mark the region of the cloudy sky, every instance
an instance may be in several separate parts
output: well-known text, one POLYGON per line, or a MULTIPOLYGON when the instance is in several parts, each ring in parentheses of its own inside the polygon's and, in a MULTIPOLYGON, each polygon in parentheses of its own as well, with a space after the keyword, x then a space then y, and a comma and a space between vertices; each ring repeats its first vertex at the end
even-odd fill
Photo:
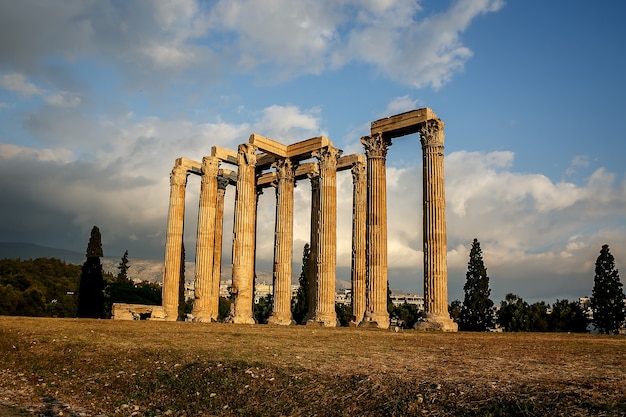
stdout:
MULTIPOLYGON (((471 240, 479 238, 496 303, 511 291, 529 301, 579 297, 591 294, 594 262, 603 243, 609 244, 619 269, 626 266, 626 139, 623 128, 626 109, 625 1, 611 0, 593 4, 587 1, 417 0, 360 0, 88 1, 0 0, 0 241, 33 243, 84 252, 92 225, 100 226, 106 256, 163 259, 169 192, 169 174, 177 156, 199 161, 216 145, 234 149, 254 132, 288 144, 323 134, 347 154, 364 151, 359 141, 373 120, 416 108, 431 107, 445 123, 449 283, 449 300, 461 299, 471 240)), ((391 287, 422 294, 421 209, 421 150, 416 135, 396 139, 388 152, 389 275, 391 287)), ((338 175, 338 278, 349 278, 350 251, 351 177, 348 171, 338 175)), ((270 188, 259 198, 258 265, 271 271, 275 193, 270 188)), ((309 233, 310 186, 303 181, 296 189, 294 272, 299 272, 302 249, 309 233)), ((184 246, 192 258, 195 242, 199 177, 189 176, 184 246)), ((230 262, 234 189, 229 187, 226 201, 224 262, 230 262)))

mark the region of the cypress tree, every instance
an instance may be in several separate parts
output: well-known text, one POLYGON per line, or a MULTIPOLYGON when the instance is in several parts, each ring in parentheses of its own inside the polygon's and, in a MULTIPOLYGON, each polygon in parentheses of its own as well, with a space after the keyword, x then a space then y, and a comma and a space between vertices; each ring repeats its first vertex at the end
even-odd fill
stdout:
POLYGON ((118 268, 119 271, 117 277, 117 281, 121 283, 125 283, 130 281, 127 274, 128 270, 130 267, 128 259, 128 250, 126 250, 117 268, 118 268))
POLYGON ((486 331, 493 326, 493 302, 490 298, 489 280, 483 260, 479 241, 474 238, 469 256, 468 269, 466 275, 466 282, 464 286, 465 295, 459 316, 459 329, 465 331, 486 331))
POLYGON ((306 320, 306 316, 308 312, 308 306, 309 290, 307 278, 308 274, 310 259, 310 247, 308 243, 306 243, 303 250, 302 265, 302 270, 299 279, 299 287, 297 291, 296 296, 292 302, 292 312, 293 320, 297 323, 302 323, 306 320))
POLYGON ((598 329, 602 333, 608 334, 613 333, 617 334, 620 328, 624 323, 626 313, 624 302, 625 297, 619 275, 618 271, 615 267, 614 258, 610 252, 609 247, 606 243, 602 248, 595 265, 594 287, 592 291, 591 306, 593 313, 593 323, 598 329))
POLYGON ((91 235, 86 252, 86 260, 81 269, 81 276, 78 294, 78 304, 77 313, 78 317, 91 318, 100 318, 104 317, 104 283, 102 267, 100 259, 103 255, 101 239, 101 235, 98 227, 94 226, 91 231, 91 235))

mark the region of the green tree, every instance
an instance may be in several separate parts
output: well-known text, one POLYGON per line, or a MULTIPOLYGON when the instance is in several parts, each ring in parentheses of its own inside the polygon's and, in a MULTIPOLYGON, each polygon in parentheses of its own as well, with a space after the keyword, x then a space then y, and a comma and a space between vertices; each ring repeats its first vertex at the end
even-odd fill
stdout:
POLYGON ((29 260, 9 259, 0 259, 0 315, 16 315, 62 317, 76 317, 76 299, 74 295, 77 291, 80 279, 81 267, 76 265, 68 264, 58 259, 50 258, 38 258, 29 260), (43 300, 38 296, 43 294, 43 300), (32 301, 33 305, 28 304, 32 301))
POLYGON ((548 317, 548 306, 545 302, 541 301, 528 306, 527 311, 528 322, 528 326, 527 331, 538 332, 546 332, 549 330, 548 317))
POLYGON ((117 277, 117 281, 120 282, 127 282, 131 280, 128 277, 128 270, 130 267, 128 257, 128 250, 126 250, 117 268, 118 268, 119 271, 117 277))
POLYGON ((459 322, 460 313, 461 311, 462 305, 461 301, 457 300, 453 300, 455 301, 452 301, 448 308, 449 313, 452 320, 457 323, 459 322))
POLYGON ((615 267, 614 258, 610 252, 609 247, 606 243, 602 248, 595 265, 594 287, 592 291, 591 306, 593 313, 593 323, 601 333, 617 333, 624 322, 626 313, 624 303, 625 296, 622 287, 618 271, 615 267))
POLYGON ((92 318, 100 318, 104 317, 104 283, 102 267, 100 259, 103 255, 100 232, 97 226, 93 226, 86 253, 86 260, 82 267, 78 298, 78 309, 77 313, 79 317, 92 318))
POLYGON ((17 290, 11 285, 0 285, 0 315, 14 315, 22 297, 21 292, 17 290))
POLYGON ((568 332, 583 333, 587 331, 588 319, 585 313, 578 302, 570 302, 564 299, 565 300, 556 300, 552 308, 552 312, 548 317, 548 322, 549 330, 555 332, 568 332))
POLYGON ((529 330, 528 304, 520 297, 509 292, 501 303, 499 311, 497 313, 497 322, 506 332, 521 332, 529 330))
POLYGON ((231 305, 231 301, 230 298, 223 297, 219 297, 218 317, 218 321, 222 322, 224 321, 229 317, 231 305))
POLYGON ((295 296, 292 300, 292 316, 294 321, 299 324, 303 324, 307 318, 308 309, 309 291, 310 291, 307 278, 309 273, 310 253, 310 247, 307 242, 304 246, 302 260, 302 270, 298 280, 299 282, 299 286, 295 296))
POLYGON ((474 238, 469 256, 468 269, 466 275, 466 282, 464 286, 465 297, 459 315, 459 330, 468 331, 486 331, 493 326, 493 302, 490 298, 489 280, 482 256, 482 251, 478 240, 474 238))
POLYGON ((92 227, 90 239, 87 246, 86 255, 87 258, 94 257, 100 258, 103 257, 103 253, 101 239, 101 234, 99 229, 96 225, 92 227))
POLYGON ((273 308, 273 297, 270 293, 267 296, 260 299, 259 302, 254 304, 253 309, 254 318, 258 324, 267 324, 269 318, 272 312, 273 308))
POLYGON ((405 302, 404 303, 396 306, 394 305, 390 313, 390 317, 397 320, 400 327, 407 329, 412 329, 419 320, 425 317, 425 313, 420 311, 416 305, 405 302))
POLYGON ((353 316, 352 311, 352 305, 350 304, 339 303, 335 303, 335 311, 337 316, 337 320, 340 326, 344 327, 349 326, 350 321, 351 321, 353 316))

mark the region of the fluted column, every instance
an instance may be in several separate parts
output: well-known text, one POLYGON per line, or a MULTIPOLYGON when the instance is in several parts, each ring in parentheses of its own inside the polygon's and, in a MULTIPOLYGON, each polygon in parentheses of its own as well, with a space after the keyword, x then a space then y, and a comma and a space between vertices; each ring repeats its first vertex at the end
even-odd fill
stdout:
POLYGON ((444 161, 444 123, 438 119, 425 122, 420 130, 423 160, 423 240, 424 262, 424 289, 426 321, 417 327, 447 331, 455 331, 459 328, 450 318, 448 310, 447 289, 447 254, 445 204, 444 161))
POLYGON ((366 299, 366 229, 367 187, 366 164, 363 162, 357 162, 353 164, 351 171, 353 178, 353 205, 352 228, 352 266, 351 270, 352 302, 352 310, 354 318, 354 323, 358 325, 363 319, 365 311, 366 299))
POLYGON ((320 201, 319 172, 316 171, 309 174, 309 178, 311 183, 311 204, 310 227, 310 253, 307 273, 308 295, 308 312, 304 322, 315 317, 318 287, 317 280, 317 265, 319 241, 319 219, 320 201))
POLYGON ((320 199, 318 244, 316 265, 317 275, 317 298, 315 315, 311 320, 325 326, 333 327, 337 326, 337 319, 335 309, 336 265, 336 172, 337 160, 340 154, 339 150, 331 146, 313 154, 319 161, 320 191, 320 199))
POLYGON ((361 141, 365 149, 367 160, 367 224, 366 228, 367 246, 367 291, 365 316, 362 325, 375 325, 381 328, 388 328, 390 323, 387 308, 388 271, 387 242, 387 216, 386 193, 386 159, 387 149, 391 145, 391 141, 378 132, 369 136, 362 137, 361 141))
POLYGON ((256 147, 250 144, 241 144, 238 150, 238 173, 236 189, 235 215, 234 224, 232 286, 233 304, 231 320, 233 323, 248 324, 254 324, 252 307, 253 297, 255 240, 256 206, 255 174, 256 158, 256 147))
POLYGON ((202 173, 198 216, 195 271, 195 297, 192 315, 194 321, 205 322, 211 321, 209 308, 214 260, 217 187, 217 177, 219 166, 219 160, 214 157, 204 157, 202 163, 202 173))
POLYGON ((176 321, 178 317, 179 292, 181 268, 184 221, 185 199, 185 191, 188 172, 186 167, 177 164, 172 170, 170 177, 170 196, 165 251, 165 256, 163 278, 162 299, 165 316, 165 320, 170 321, 176 321))
POLYGON ((267 324, 284 325, 296 324, 292 319, 291 308, 291 284, 293 249, 293 216, 294 194, 295 166, 288 157, 273 163, 277 173, 276 194, 275 244, 274 249, 273 286, 274 299, 273 312, 269 319, 267 324))
POLYGON ((230 181, 223 177, 218 177, 217 182, 217 195, 216 204, 215 227, 215 240, 213 260, 213 271, 210 286, 211 288, 209 296, 209 305, 208 310, 211 321, 217 321, 219 313, 219 297, 221 270, 222 245, 223 229, 224 199, 226 188, 230 181))

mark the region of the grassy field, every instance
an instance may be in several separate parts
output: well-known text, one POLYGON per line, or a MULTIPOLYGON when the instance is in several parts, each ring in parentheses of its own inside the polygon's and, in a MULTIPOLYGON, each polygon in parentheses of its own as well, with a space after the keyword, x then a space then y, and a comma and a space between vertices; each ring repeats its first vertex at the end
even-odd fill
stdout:
POLYGON ((418 415, 459 416, 489 415, 558 416, 595 415, 626 416, 626 338, 619 336, 560 334, 435 333, 410 331, 398 332, 371 329, 303 327, 281 327, 146 321, 130 322, 100 320, 0 317, 0 403, 41 415, 178 416, 211 415, 228 416, 243 415, 351 416, 418 415))

